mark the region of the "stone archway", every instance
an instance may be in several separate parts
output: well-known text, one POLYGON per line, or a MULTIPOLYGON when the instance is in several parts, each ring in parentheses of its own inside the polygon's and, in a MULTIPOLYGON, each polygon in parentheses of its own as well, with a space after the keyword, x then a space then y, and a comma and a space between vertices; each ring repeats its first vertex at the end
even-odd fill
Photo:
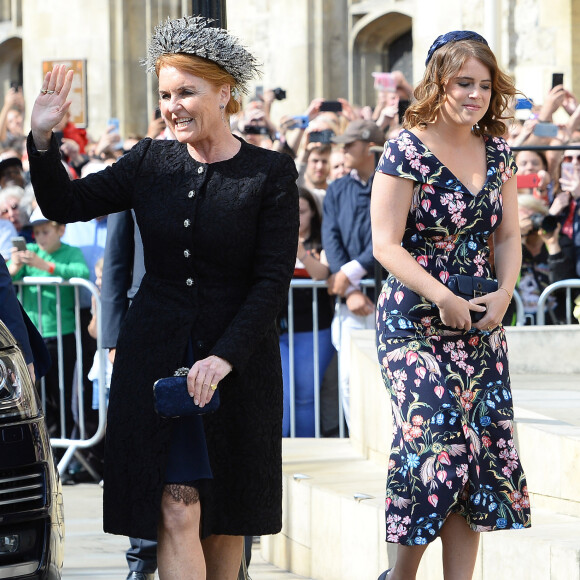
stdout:
POLYGON ((4 96, 10 87, 11 82, 17 82, 21 87, 23 80, 23 70, 22 39, 18 37, 11 37, 0 43, 0 79, 2 79, 0 86, 0 94, 3 102, 4 96))
POLYGON ((393 69, 402 70, 408 80, 412 83, 412 17, 398 12, 390 12, 376 17, 368 15, 357 22, 351 32, 351 78, 350 97, 352 102, 362 105, 373 105, 375 100, 372 72, 389 71, 393 69))

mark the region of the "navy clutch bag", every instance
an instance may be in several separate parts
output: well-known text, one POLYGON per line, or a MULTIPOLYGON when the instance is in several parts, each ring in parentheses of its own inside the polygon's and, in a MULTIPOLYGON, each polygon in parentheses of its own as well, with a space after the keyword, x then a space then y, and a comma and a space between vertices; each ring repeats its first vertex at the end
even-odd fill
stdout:
POLYGON ((196 405, 193 398, 189 394, 187 388, 187 375, 190 368, 184 368, 177 371, 175 376, 160 379, 155 382, 153 387, 154 395, 154 403, 155 409, 158 415, 164 418, 174 418, 186 416, 207 414, 213 412, 219 408, 220 403, 219 394, 216 389, 210 402, 203 407, 196 405))
MULTIPOLYGON (((487 279, 486 278, 455 274, 450 276, 448 282, 448 287, 452 292, 468 301, 473 298, 497 291, 498 289, 498 284, 497 280, 487 279)), ((470 311, 472 322, 477 322, 483 318, 485 312, 470 311)))

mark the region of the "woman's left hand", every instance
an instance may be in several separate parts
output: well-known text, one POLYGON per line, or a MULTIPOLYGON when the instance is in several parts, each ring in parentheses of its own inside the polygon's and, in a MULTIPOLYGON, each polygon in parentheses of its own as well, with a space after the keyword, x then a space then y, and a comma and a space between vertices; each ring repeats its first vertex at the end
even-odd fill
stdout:
POLYGON ((196 362, 189 371, 187 380, 188 392, 194 399, 195 404, 202 407, 209 403, 221 380, 231 372, 233 368, 229 362, 212 354, 211 356, 196 362))
POLYGON ((494 330, 501 325, 504 316, 510 302, 511 298, 507 291, 500 287, 497 291, 470 300, 471 303, 486 306, 486 311, 484 317, 479 321, 473 324, 472 327, 485 331, 490 331, 494 330))

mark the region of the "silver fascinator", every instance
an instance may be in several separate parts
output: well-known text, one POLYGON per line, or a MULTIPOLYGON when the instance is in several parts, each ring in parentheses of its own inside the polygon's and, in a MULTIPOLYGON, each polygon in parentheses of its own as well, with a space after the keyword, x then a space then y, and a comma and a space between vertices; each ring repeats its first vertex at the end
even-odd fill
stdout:
POLYGON ((146 59, 142 61, 148 72, 155 72, 155 66, 159 57, 165 54, 188 54, 204 58, 214 62, 221 67, 233 77, 242 92, 247 93, 247 83, 260 73, 257 61, 253 55, 240 44, 239 40, 223 29, 210 26, 212 20, 201 16, 187 16, 177 19, 168 19, 157 26, 149 43, 146 59))

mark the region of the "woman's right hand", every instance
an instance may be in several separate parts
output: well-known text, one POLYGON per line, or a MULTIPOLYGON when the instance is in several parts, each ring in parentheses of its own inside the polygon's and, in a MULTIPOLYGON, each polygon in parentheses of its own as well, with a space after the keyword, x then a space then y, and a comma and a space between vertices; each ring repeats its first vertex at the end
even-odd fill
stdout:
POLYGON ((482 306, 472 303, 457 296, 450 291, 448 291, 437 305, 440 312, 440 318, 443 324, 450 327, 466 331, 470 329, 472 325, 470 311, 485 312, 486 308, 482 306))
POLYGON ((47 149, 49 145, 53 128, 59 124, 63 119, 72 102, 67 100, 71 87, 74 74, 72 70, 67 71, 65 65, 55 65, 54 69, 46 74, 41 91, 34 103, 31 118, 31 127, 34 140, 37 149, 47 149))

